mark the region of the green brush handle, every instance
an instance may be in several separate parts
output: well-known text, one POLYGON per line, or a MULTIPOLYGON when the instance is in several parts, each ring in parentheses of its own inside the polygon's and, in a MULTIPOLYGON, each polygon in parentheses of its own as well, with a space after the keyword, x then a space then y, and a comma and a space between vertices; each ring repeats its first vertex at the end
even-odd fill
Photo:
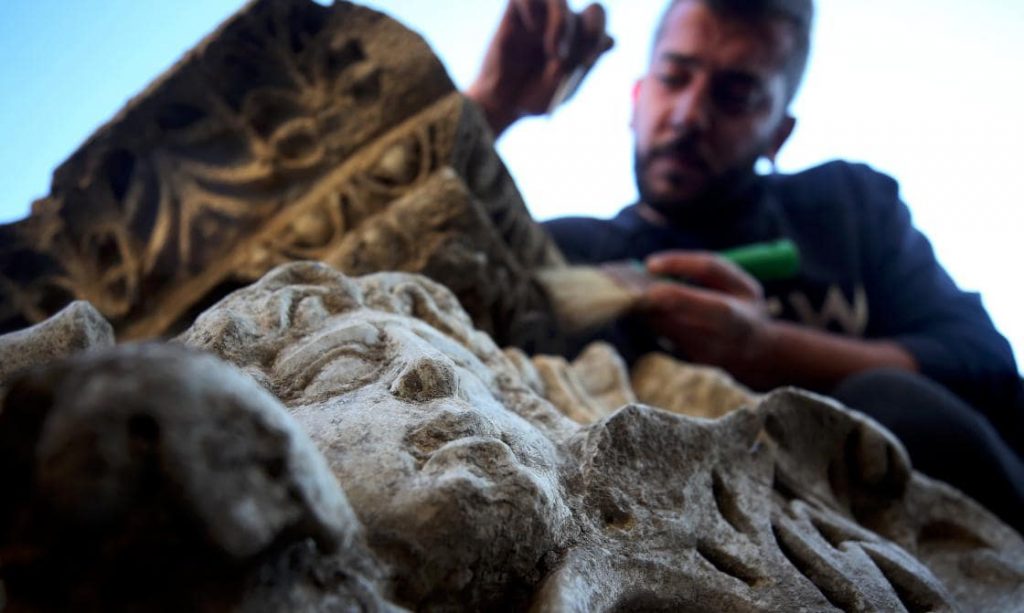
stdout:
POLYGON ((793 277, 798 273, 800 266, 800 258, 799 251, 795 243, 789 239, 781 239, 776 241, 748 245, 721 251, 719 255, 731 261, 760 281, 770 281, 788 279, 793 277))
MULTIPOLYGON (((800 264, 800 257, 798 247, 791 239, 781 239, 775 241, 751 244, 718 252, 718 255, 732 262, 760 281, 768 281, 781 280, 792 278, 799 272, 800 264)), ((642 261, 634 260, 632 265, 638 270, 645 272, 646 268, 642 261)), ((665 279, 680 280, 675 278, 667 277, 665 279)))

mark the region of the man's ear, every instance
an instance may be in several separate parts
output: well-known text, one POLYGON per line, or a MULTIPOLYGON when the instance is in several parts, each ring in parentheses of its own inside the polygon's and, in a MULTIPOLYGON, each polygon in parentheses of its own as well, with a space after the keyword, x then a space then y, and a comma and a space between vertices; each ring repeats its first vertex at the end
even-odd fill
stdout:
POLYGON ((780 150, 792 134, 795 128, 797 120, 792 115, 786 114, 780 121, 774 132, 770 141, 768 149, 763 156, 774 162, 780 150))
POLYGON ((630 128, 635 128, 637 106, 642 86, 643 80, 641 79, 637 79, 632 88, 631 94, 632 106, 633 104, 630 122, 630 128))

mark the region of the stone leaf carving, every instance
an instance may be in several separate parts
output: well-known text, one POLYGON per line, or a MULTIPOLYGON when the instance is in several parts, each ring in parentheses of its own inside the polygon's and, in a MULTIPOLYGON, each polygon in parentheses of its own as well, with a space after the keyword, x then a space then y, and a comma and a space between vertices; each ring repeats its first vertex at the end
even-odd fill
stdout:
POLYGON ((598 342, 591 344, 571 363, 559 356, 537 355, 531 358, 517 348, 505 349, 506 355, 533 390, 554 405, 564 414, 579 424, 587 424, 609 415, 625 404, 635 403, 637 399, 630 384, 629 373, 625 362, 612 346, 598 342))
POLYGON ((721 417, 737 409, 756 405, 761 397, 739 383, 726 372, 718 368, 682 362, 662 353, 653 353, 643 357, 634 364, 631 376, 631 384, 640 402, 676 413, 712 419, 721 417))
POLYGON ((423 273, 453 290, 478 326, 500 342, 534 349, 555 344, 555 326, 545 295, 532 279, 532 269, 562 264, 562 257, 544 230, 533 221, 501 160, 497 157, 485 119, 474 105, 459 95, 452 93, 396 128, 359 154, 346 169, 323 181, 324 198, 295 206, 278 218, 288 226, 261 239, 250 249, 248 262, 234 274, 239 281, 254 281, 276 265, 295 260, 315 260, 329 263, 347 274, 359 275, 380 271, 402 271, 423 273))
MULTIPOLYGON (((461 304, 472 316, 475 325, 492 336, 497 342, 535 349, 550 346, 556 339, 555 326, 542 291, 533 282, 530 268, 521 263, 531 261, 506 247, 506 239, 452 168, 444 168, 426 179, 421 186, 394 202, 384 211, 368 220, 355 232, 347 233, 338 243, 322 253, 319 259, 350 275, 361 275, 382 270, 417 272, 444 283, 458 298, 461 304)), ((534 259, 534 267, 542 262, 534 259)))
MULTIPOLYGON (((534 391, 541 381, 474 327, 452 293, 423 277, 397 273, 348 278, 329 267, 305 262, 279 268, 205 312, 177 341, 210 352, 245 372, 228 377, 204 361, 193 366, 207 375, 200 395, 166 383, 162 393, 135 393, 130 402, 101 402, 106 390, 117 392, 118 384, 90 384, 89 368, 57 366, 28 390, 53 398, 48 389, 94 389, 96 396, 57 395, 68 405, 52 415, 83 416, 62 432, 76 440, 118 439, 130 435, 131 415, 168 415, 166 405, 241 446, 262 444, 254 434, 233 435, 236 421, 216 418, 222 411, 184 407, 184 404, 246 406, 246 399, 220 400, 213 379, 227 377, 226 390, 243 390, 242 379, 257 382, 266 392, 255 394, 279 430, 304 431, 323 457, 312 468, 273 474, 311 476, 317 483, 330 471, 352 511, 333 525, 315 518, 282 539, 288 547, 302 547, 302 564, 286 565, 293 557, 263 557, 276 560, 259 573, 264 591, 248 591, 249 581, 218 582, 217 585, 242 586, 234 598, 190 575, 178 582, 223 604, 266 591, 273 585, 291 610, 315 610, 334 593, 337 603, 378 603, 415 609, 641 610, 1013 610, 1024 591, 1024 543, 1017 534, 961 494, 912 472, 903 448, 875 423, 822 397, 785 389, 716 420, 693 418, 631 403, 584 426, 566 417, 534 391)), ((11 422, 22 410, 0 412, 0 452, 20 458, 3 477, 16 485, 19 501, 47 500, 32 459, 45 458, 52 430, 27 422, 11 422)), ((0 561, 13 606, 34 595, 11 569, 27 573, 54 563, 52 542, 32 543, 31 555, 12 556, 7 540, 0 561)), ((231 509, 236 502, 211 493, 211 501, 194 501, 195 494, 172 494, 166 507, 231 509)), ((188 438, 160 436, 160 454, 197 458, 188 438)), ((274 479, 239 479, 254 491, 243 490, 256 500, 279 500, 274 479)), ((122 500, 122 509, 146 503, 124 485, 95 500, 122 500)), ((58 517, 48 534, 64 534, 89 520, 73 512, 58 517)), ((301 496, 286 507, 319 519, 317 498, 301 496)), ((89 462, 69 455, 61 474, 77 475, 89 462)), ((113 474, 131 483, 145 461, 113 474)), ((171 521, 158 513, 131 513, 138 522, 171 521)), ((0 533, 21 535, 13 526, 21 513, 0 522, 0 533)), ((210 525, 234 524, 216 514, 198 515, 210 525)), ((8 406, 22 406, 19 382, 7 398, 8 406)), ((75 482, 56 500, 77 500, 75 482)), ((111 378, 110 367, 90 369, 98 379, 111 378)), ((210 468, 179 467, 184 475, 210 468)), ((132 376, 113 377, 123 389, 132 376)), ((146 480, 163 493, 163 479, 146 480)), ((266 455, 252 452, 256 467, 266 455)))
POLYGON ((665 354, 655 353, 643 357, 635 363, 631 374, 622 358, 609 344, 598 342, 588 345, 572 363, 558 356, 536 355, 531 358, 517 348, 506 349, 506 354, 534 391, 552 403, 563 413, 578 423, 588 424, 610 415, 624 405, 637 402, 679 414, 712 419, 718 418, 740 408, 755 406, 761 397, 746 388, 720 369, 682 362, 665 354))
MULTIPOLYGON (((327 258, 351 234, 370 234, 381 222, 360 226, 425 185, 428 192, 437 173, 453 172, 492 226, 479 235, 503 239, 485 247, 483 238, 470 243, 478 252, 444 254, 450 261, 468 260, 447 282, 456 282, 483 257, 519 263, 506 271, 510 298, 474 305, 482 325, 496 333, 530 329, 523 321, 542 299, 522 271, 561 260, 549 239, 531 220, 510 177, 494 152, 490 135, 480 113, 458 95, 438 60, 419 37, 382 14, 341 1, 326 7, 307 0, 257 0, 232 17, 90 138, 55 173, 50 195, 34 204, 30 218, 0 228, 0 329, 12 329, 43 320, 73 299, 88 300, 110 321, 121 338, 145 338, 164 334, 190 321, 191 311, 287 260, 327 258), (523 305, 510 302, 528 295, 523 305)), ((407 244, 395 246, 410 251, 432 230, 410 228, 407 244)), ((359 269, 381 270, 366 260, 359 269)))

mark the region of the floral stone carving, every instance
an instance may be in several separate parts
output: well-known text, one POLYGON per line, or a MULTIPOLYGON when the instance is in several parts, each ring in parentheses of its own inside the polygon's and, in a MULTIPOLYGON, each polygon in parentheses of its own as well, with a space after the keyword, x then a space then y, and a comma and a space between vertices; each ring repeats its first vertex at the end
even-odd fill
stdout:
POLYGON ((75 299, 88 301, 112 323, 120 339, 138 339, 168 334, 187 326, 194 314, 232 289, 251 282, 277 264, 298 259, 330 260, 352 273, 396 268, 430 274, 456 289, 480 325, 504 342, 529 344, 552 328, 542 294, 532 283, 529 270, 562 261, 548 237, 530 218, 509 175, 493 150, 491 136, 480 113, 456 92, 444 70, 422 39, 384 15, 341 1, 326 7, 307 0, 256 0, 226 22, 89 139, 55 171, 50 195, 35 203, 30 218, 0 228, 0 330, 10 330, 41 321, 75 299), (403 256, 382 253, 378 232, 399 214, 391 206, 402 209, 404 232, 389 235, 389 245, 403 256), (473 219, 457 237, 431 214, 451 221, 461 214, 473 219), (438 205, 428 212, 408 204, 426 198, 438 205), (434 201, 438 188, 455 195, 451 201, 434 201))

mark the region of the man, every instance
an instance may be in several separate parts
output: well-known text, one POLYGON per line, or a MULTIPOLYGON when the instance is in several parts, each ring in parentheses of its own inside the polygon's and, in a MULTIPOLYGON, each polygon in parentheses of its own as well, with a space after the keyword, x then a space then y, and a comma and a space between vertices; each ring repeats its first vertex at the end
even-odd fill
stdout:
MULTIPOLYGON (((811 0, 673 0, 658 26, 649 72, 635 85, 633 127, 636 143, 636 177, 642 201, 610 220, 558 219, 546 225, 570 260, 587 263, 642 258, 652 274, 685 277, 689 284, 656 284, 647 292, 645 313, 617 326, 611 336, 628 359, 661 346, 688 360, 722 367, 747 384, 760 389, 792 384, 826 392, 880 420, 902 439, 919 469, 957 485, 1005 517, 1024 512, 1024 397, 1011 349, 994 327, 976 295, 961 292, 937 262, 926 238, 913 227, 894 181, 863 166, 835 162, 793 175, 758 176, 753 169, 758 159, 774 160, 796 124, 788 108, 806 68, 813 11, 811 0), (730 247, 787 237, 799 246, 803 262, 799 277, 761 283, 712 253, 730 247)), ((567 74, 590 67, 612 43, 604 33, 604 11, 595 4, 574 15, 563 0, 512 0, 486 57, 481 75, 466 93, 482 106, 497 134, 520 117, 545 111, 567 74)))

